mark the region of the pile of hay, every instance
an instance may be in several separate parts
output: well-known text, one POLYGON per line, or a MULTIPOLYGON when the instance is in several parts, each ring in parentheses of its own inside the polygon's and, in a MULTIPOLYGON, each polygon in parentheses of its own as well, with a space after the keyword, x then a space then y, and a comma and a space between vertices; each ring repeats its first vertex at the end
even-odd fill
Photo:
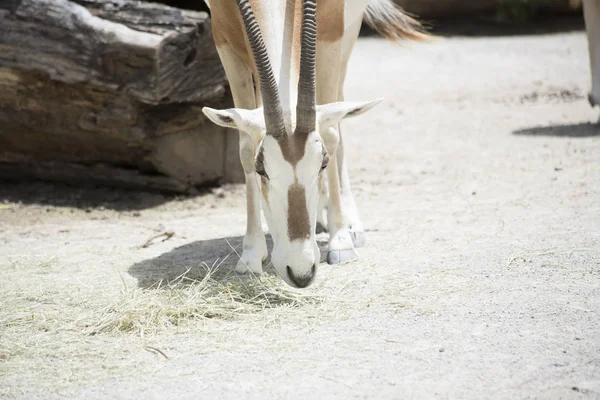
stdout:
POLYGON ((279 277, 271 275, 255 276, 241 276, 229 271, 224 273, 219 269, 201 265, 201 271, 188 272, 171 282, 159 283, 149 288, 127 288, 125 284, 120 297, 115 303, 109 305, 87 322, 86 332, 90 334, 128 332, 136 332, 142 335, 155 333, 184 325, 193 320, 212 319, 222 319, 229 320, 237 316, 255 313, 274 308, 296 308, 309 304, 317 304, 322 300, 319 296, 291 288, 283 283, 279 277))

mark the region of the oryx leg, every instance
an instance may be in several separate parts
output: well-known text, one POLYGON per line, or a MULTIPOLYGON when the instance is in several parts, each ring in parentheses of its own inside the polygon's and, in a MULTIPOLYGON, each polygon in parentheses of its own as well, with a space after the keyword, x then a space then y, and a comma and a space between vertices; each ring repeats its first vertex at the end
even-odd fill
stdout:
MULTIPOLYGON (((327 212, 327 221, 330 238, 327 260, 329 264, 335 264, 353 260, 358 258, 350 231, 350 219, 344 203, 342 199, 340 178, 337 157, 338 157, 339 139, 334 142, 325 142, 330 159, 329 166, 327 170, 327 182, 329 193, 329 202, 327 212)), ((338 98, 340 79, 340 68, 330 67, 326 68, 317 68, 317 104, 323 104, 337 102, 338 98)), ((341 66, 342 56, 342 38, 331 42, 319 42, 317 46, 317 58, 319 65, 333 66, 337 65, 341 66)), ((339 127, 334 127, 338 132, 334 137, 339 137, 339 131, 339 127)))
MULTIPOLYGON (((365 237, 363 227, 352 192, 350 182, 347 166, 344 153, 344 141, 341 129, 338 125, 339 137, 339 141, 338 148, 336 153, 338 172, 340 180, 340 192, 344 210, 348 219, 350 232, 353 242, 355 248, 363 247, 365 243, 365 237)), ((343 88, 347 70, 347 65, 360 30, 362 19, 359 19, 356 23, 348 27, 344 36, 341 51, 341 66, 339 72, 339 76, 337 101, 344 101, 343 88)), ((319 206, 319 210, 317 216, 318 222, 325 226, 324 221, 325 208, 328 202, 328 192, 326 182, 323 182, 319 206)))
MULTIPOLYGON (((338 128, 340 135, 340 139, 337 152, 337 165, 339 172, 341 197, 343 204, 343 208, 347 216, 349 228, 353 243, 356 248, 365 246, 365 236, 363 227, 352 192, 350 182, 347 165, 344 154, 344 141, 340 126, 338 128)), ((356 23, 347 28, 343 39, 342 56, 338 94, 338 101, 344 101, 343 89, 346 76, 348 62, 361 27, 362 19, 359 19, 356 23)))
POLYGON ((587 34, 591 72, 592 84, 592 88, 588 98, 591 106, 600 105, 600 3, 596 0, 584 0, 583 3, 584 16, 587 34))
MULTIPOLYGON (((251 272, 259 275, 263 272, 262 263, 268 256, 268 252, 264 233, 261 226, 261 195, 257 176, 254 165, 256 146, 250 135, 240 132, 239 150, 241 163, 244 171, 247 196, 247 222, 246 233, 243 240, 243 252, 236 268, 236 272, 240 273, 251 272)), ((252 109, 256 108, 256 96, 254 88, 252 73, 229 45, 222 45, 217 48, 229 82, 235 106, 236 108, 252 109)))

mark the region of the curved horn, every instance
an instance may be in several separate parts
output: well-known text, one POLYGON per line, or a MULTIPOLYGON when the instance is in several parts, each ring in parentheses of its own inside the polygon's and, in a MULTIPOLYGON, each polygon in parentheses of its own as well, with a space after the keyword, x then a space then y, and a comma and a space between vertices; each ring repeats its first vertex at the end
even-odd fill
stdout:
POLYGON ((298 97, 296 113, 296 132, 307 134, 311 132, 315 129, 316 119, 316 84, 315 79, 316 57, 316 41, 317 37, 316 16, 316 0, 303 0, 303 17, 301 39, 301 46, 300 67, 298 87, 298 97))
POLYGON ((261 93, 263 101, 263 108, 267 132, 267 134, 275 136, 282 136, 286 134, 281 104, 279 96, 277 84, 273 73, 261 32, 248 0, 237 0, 238 7, 240 11, 254 58, 258 74, 261 93))

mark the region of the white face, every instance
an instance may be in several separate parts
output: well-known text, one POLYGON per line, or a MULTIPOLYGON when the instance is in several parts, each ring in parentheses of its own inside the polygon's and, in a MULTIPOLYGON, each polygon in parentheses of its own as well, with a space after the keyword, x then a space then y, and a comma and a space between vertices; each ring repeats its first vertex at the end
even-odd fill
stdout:
POLYGON ((280 276, 289 284, 296 287, 306 287, 314 280, 317 266, 320 260, 320 251, 315 239, 316 217, 319 199, 319 178, 327 166, 329 158, 320 135, 314 132, 303 138, 290 136, 283 141, 279 141, 270 136, 266 136, 257 153, 255 168, 261 182, 263 212, 273 239, 274 246, 271 256, 272 263, 280 276))
POLYGON ((274 244, 271 260, 278 274, 290 285, 296 287, 306 287, 314 280, 317 266, 320 261, 320 252, 315 239, 316 220, 319 198, 319 178, 327 166, 329 159, 328 153, 335 154, 339 140, 339 132, 336 128, 342 118, 358 115, 368 110, 382 100, 376 100, 368 103, 341 102, 317 106, 317 130, 303 137, 292 134, 278 140, 266 133, 264 118, 262 108, 252 110, 236 109, 216 110, 205 107, 203 111, 212 121, 219 125, 238 129, 248 134, 254 144, 255 152, 254 168, 257 173, 262 193, 262 207, 274 244))

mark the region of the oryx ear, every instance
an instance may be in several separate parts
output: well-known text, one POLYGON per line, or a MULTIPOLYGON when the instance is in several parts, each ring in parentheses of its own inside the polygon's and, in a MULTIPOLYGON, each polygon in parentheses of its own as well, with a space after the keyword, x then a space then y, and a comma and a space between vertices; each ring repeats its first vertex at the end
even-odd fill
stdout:
POLYGON ((322 132, 333 126, 338 124, 341 120, 345 118, 359 115, 369 110, 382 101, 384 99, 380 98, 369 102, 347 102, 345 101, 326 104, 317 106, 317 118, 319 123, 319 127, 322 132))
POLYGON ((237 129, 251 136, 256 145, 260 143, 266 132, 265 122, 262 108, 251 110, 236 108, 218 110, 207 107, 203 107, 202 111, 211 121, 220 126, 237 129))

